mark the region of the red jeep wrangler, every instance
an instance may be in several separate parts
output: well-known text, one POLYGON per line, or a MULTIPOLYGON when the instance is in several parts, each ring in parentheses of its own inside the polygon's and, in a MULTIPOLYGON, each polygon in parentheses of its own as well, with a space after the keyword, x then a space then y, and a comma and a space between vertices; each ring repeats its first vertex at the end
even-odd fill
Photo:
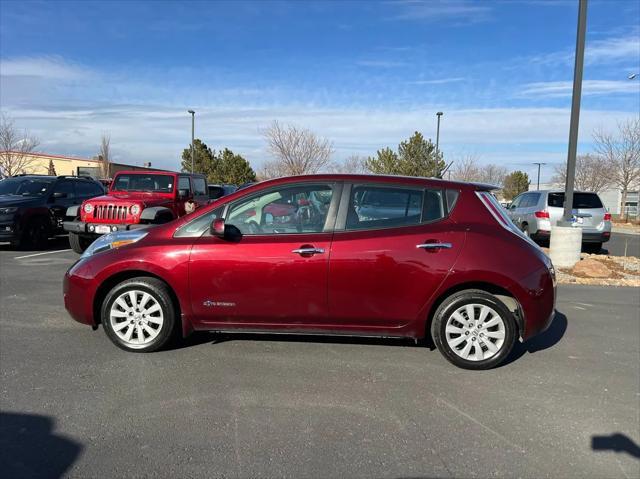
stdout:
POLYGON ((122 171, 115 175, 107 195, 92 198, 67 209, 66 220, 63 224, 64 230, 68 232, 71 248, 80 254, 100 235, 116 231, 147 227, 149 225, 166 223, 189 212, 184 209, 189 201, 197 208, 209 203, 206 181, 204 175, 155 171, 122 171))

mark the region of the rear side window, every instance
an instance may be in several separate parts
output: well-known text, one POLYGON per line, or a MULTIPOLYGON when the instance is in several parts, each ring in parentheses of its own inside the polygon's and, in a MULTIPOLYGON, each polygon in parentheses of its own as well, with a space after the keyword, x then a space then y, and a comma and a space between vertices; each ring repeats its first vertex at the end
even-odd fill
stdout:
MULTIPOLYGON (((381 228, 386 228, 419 224, 421 220, 423 207, 427 207, 423 190, 417 189, 380 187, 376 186, 353 186, 346 223, 346 230, 381 228)), ((441 195, 436 198, 430 195, 428 207, 430 216, 436 216, 442 212, 442 202, 441 195)))
POLYGON ((192 178, 192 179, 194 187, 194 195, 199 196, 204 196, 208 194, 207 191, 207 187, 204 178, 198 177, 192 178))
POLYGON ((91 197, 98 196, 104 194, 104 188, 99 184, 94 182, 86 181, 81 181, 76 183, 76 191, 78 196, 83 197, 91 197))
MULTIPOLYGON (((603 208, 603 205, 598 195, 594 193, 574 193, 573 200, 573 209, 594 208, 603 208)), ((565 194, 560 192, 558 193, 549 193, 548 198, 548 206, 562 208, 564 205, 565 194)))
POLYGON ((529 193, 524 195, 520 204, 519 207, 524 208, 534 207, 537 205, 540 195, 539 193, 529 193))
POLYGON ((191 191, 189 179, 188 177, 181 176, 180 178, 179 176, 178 189, 181 190, 187 190, 191 191))

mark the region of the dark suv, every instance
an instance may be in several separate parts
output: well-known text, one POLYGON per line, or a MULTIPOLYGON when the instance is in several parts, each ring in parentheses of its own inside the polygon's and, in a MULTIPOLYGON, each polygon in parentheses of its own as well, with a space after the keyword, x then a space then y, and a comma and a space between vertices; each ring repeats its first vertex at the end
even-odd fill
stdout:
POLYGON ((62 224, 68 207, 81 204, 84 200, 105 194, 101 184, 88 177, 29 175, 21 175, 8 178, 0 181, 0 241, 10 241, 12 245, 39 248, 44 247, 49 237, 62 232, 62 224))

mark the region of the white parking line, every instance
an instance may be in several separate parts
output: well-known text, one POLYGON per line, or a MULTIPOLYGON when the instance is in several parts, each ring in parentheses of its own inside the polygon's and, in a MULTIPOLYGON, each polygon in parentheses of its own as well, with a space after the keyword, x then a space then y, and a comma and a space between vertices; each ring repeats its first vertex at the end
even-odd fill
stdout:
POLYGON ((64 252, 71 251, 71 249, 65 249, 63 250, 50 251, 46 252, 38 253, 22 256, 16 257, 13 259, 22 259, 34 257, 44 255, 64 252))

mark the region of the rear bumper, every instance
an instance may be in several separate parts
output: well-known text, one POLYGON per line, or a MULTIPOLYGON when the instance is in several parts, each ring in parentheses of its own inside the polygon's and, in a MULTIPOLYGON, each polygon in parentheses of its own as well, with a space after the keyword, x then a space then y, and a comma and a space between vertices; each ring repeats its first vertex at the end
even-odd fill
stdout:
POLYGON ((524 341, 545 331, 551 324, 555 316, 555 306, 557 294, 557 288, 551 275, 546 268, 526 277, 522 282, 525 289, 524 294, 516 295, 522 309, 524 317, 524 330, 521 334, 524 341))
POLYGON ((609 231, 599 232, 591 233, 593 232, 587 232, 583 231, 582 242, 585 243, 603 243, 609 241, 611 233, 609 231))
POLYGON ((112 232, 146 228, 150 225, 142 224, 122 224, 100 223, 91 223, 76 221, 65 221, 63 224, 63 229, 68 232, 98 236, 106 233, 96 233, 96 227, 109 227, 112 232))

